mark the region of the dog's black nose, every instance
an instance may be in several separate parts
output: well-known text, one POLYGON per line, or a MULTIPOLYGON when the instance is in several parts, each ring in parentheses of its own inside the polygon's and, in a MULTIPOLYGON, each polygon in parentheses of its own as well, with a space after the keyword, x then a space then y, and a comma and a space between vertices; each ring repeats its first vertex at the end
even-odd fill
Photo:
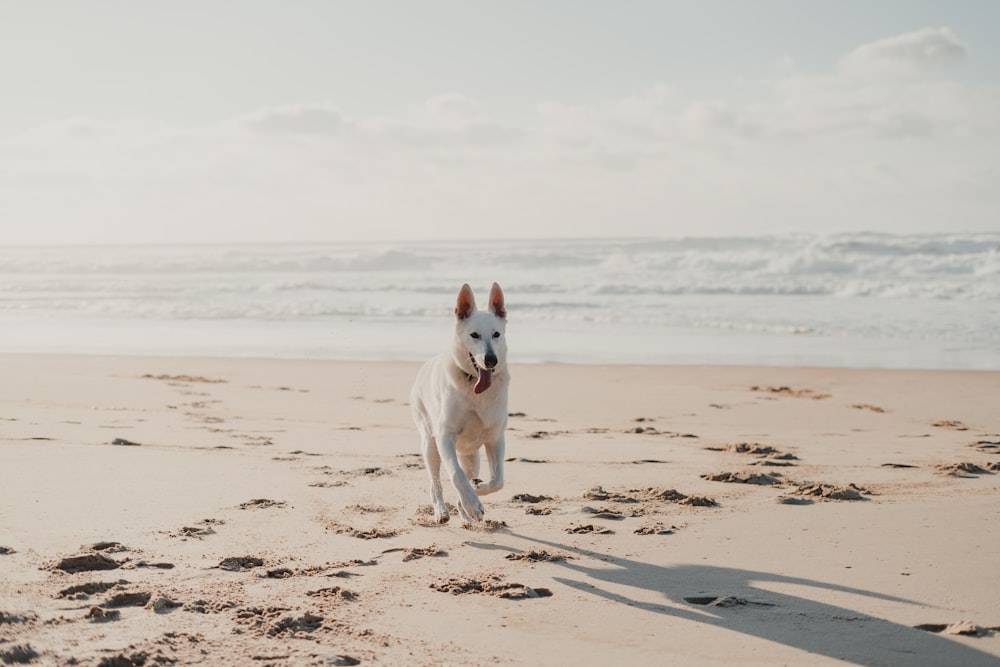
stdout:
POLYGON ((484 358, 484 364, 487 369, 492 369, 496 366, 498 362, 498 357, 494 354, 487 354, 484 358))

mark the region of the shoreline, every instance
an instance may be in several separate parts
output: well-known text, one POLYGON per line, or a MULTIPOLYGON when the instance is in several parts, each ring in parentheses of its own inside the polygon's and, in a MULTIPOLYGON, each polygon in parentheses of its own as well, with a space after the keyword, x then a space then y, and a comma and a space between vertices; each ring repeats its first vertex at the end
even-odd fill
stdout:
POLYGON ((28 664, 100 664, 102 660, 220 664, 655 664, 807 664, 944 664, 995 665, 1000 655, 1000 605, 995 596, 994 557, 1000 545, 1000 420, 995 413, 1000 372, 725 366, 514 364, 505 489, 483 498, 488 522, 474 527, 428 525, 426 480, 406 399, 419 363, 235 358, 2 354, 6 382, 0 388, 0 459, 5 489, 0 524, 0 656, 29 656, 28 664), (72 571, 72 562, 115 568, 72 571))
MULTIPOLYGON (((251 363, 311 363, 341 365, 376 365, 413 366, 415 370, 426 361, 413 359, 290 356, 195 354, 187 354, 138 352, 14 351, 0 353, 0 361, 7 359, 33 359, 62 358, 73 360, 119 359, 218 364, 246 362, 251 363)), ((603 361, 583 362, 572 360, 517 360, 511 363, 511 368, 563 367, 656 369, 663 368, 715 370, 723 371, 740 369, 744 370, 807 371, 838 373, 843 372, 874 373, 957 373, 994 374, 1000 377, 1000 369, 988 368, 910 367, 859 366, 802 364, 675 362, 652 362, 648 363, 603 361)))

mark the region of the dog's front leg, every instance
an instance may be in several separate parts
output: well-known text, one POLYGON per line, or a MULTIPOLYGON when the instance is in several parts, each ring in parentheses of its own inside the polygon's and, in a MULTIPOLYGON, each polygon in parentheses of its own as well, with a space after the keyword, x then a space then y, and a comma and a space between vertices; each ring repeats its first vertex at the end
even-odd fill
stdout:
POLYGON ((505 440, 504 435, 502 432, 494 443, 485 445, 487 460, 490 472, 490 479, 486 483, 479 485, 476 489, 476 493, 481 496, 496 492, 502 489, 504 485, 504 472, 505 440))
POLYGON ((451 480, 459 495, 458 509, 463 520, 467 522, 479 521, 483 520, 484 510, 475 490, 459 463, 456 448, 456 437, 451 435, 442 435, 437 438, 438 452, 445 470, 451 480))
POLYGON ((430 494, 435 522, 440 523, 446 523, 449 519, 449 512, 443 497, 443 492, 440 475, 441 460, 435 440, 431 435, 424 433, 422 441, 422 453, 429 476, 430 482, 430 494))

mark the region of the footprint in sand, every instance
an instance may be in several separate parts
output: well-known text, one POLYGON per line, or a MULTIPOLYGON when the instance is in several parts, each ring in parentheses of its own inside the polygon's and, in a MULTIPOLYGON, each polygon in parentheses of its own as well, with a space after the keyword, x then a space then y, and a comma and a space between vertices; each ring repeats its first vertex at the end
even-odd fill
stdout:
POLYGON ((287 506, 286 501, 278 501, 265 498, 258 498, 243 503, 238 506, 239 509, 244 510, 256 509, 279 508, 283 508, 287 506))
POLYGON ((592 524, 575 524, 564 529, 566 533, 575 534, 612 534, 615 532, 610 529, 592 524))
POLYGON ((232 437, 242 440, 247 446, 273 446, 273 441, 271 437, 259 435, 255 436, 241 434, 237 434, 232 437))
POLYGON ((474 593, 490 595, 502 598, 516 600, 549 597, 553 594, 548 588, 533 588, 517 583, 507 583, 502 581, 500 577, 494 575, 482 579, 466 578, 452 578, 429 585, 433 590, 450 593, 454 595, 474 593))
POLYGON ((355 601, 358 597, 357 593, 343 588, 339 586, 334 586, 306 592, 307 596, 326 600, 343 601, 355 601))
POLYGON ((185 383, 198 383, 219 384, 229 382, 226 380, 190 375, 173 375, 163 374, 159 375, 145 374, 141 376, 144 379, 151 379, 163 381, 185 383))
POLYGON ((831 394, 820 393, 810 389, 793 389, 787 386, 781 386, 777 387, 769 386, 752 386, 749 391, 760 393, 764 393, 773 395, 818 400, 830 398, 831 394))
POLYGON ((412 548, 406 549, 402 558, 402 562, 408 562, 426 557, 443 557, 448 555, 447 552, 439 548, 435 545, 423 548, 412 548))
POLYGON ((211 527, 214 525, 223 525, 225 522, 221 520, 209 519, 205 519, 192 526, 183 526, 178 530, 172 533, 167 533, 173 537, 179 537, 183 539, 192 538, 200 540, 207 536, 216 534, 216 531, 211 527))
POLYGON ((149 602, 145 605, 145 609, 151 610, 158 614, 164 614, 175 609, 184 606, 179 602, 163 595, 159 595, 154 599, 151 598, 149 602))
MULTIPOLYGON (((120 610, 106 610, 98 606, 92 606, 89 610, 85 617, 94 622, 105 622, 117 620, 120 618, 120 610)), ((122 663, 125 664, 133 664, 131 663, 122 663)))
POLYGON ((961 462, 952 464, 946 464, 935 466, 935 470, 940 473, 950 476, 964 478, 973 478, 979 475, 983 475, 992 474, 1000 470, 1000 462, 994 462, 983 467, 971 462, 961 462))
POLYGON ((812 505, 816 502, 810 498, 789 496, 780 496, 774 501, 779 504, 795 506, 803 506, 812 505))
POLYGON ((515 494, 511 499, 512 502, 527 504, 531 506, 525 508, 525 513, 529 515, 549 515, 553 512, 551 507, 542 507, 536 506, 540 503, 554 500, 554 498, 543 495, 536 495, 523 493, 521 494, 515 494))
POLYGON ((145 592, 125 592, 114 595, 105 601, 101 606, 106 609, 133 606, 144 606, 150 601, 151 593, 145 592))
POLYGON ((1000 631, 1000 626, 986 627, 979 626, 969 621, 959 621, 948 624, 921 624, 913 627, 917 629, 938 634, 981 637, 990 635, 996 632, 1000 631))
POLYGON ((628 434, 637 434, 661 436, 672 438, 686 438, 697 439, 698 435, 687 433, 682 433, 670 431, 662 431, 653 427, 647 426, 637 426, 624 431, 628 434))
POLYGON ((392 474, 391 470, 379 467, 366 467, 351 471, 340 471, 340 474, 347 477, 358 477, 375 478, 392 474))
POLYGON ((751 601, 736 596, 728 595, 722 596, 710 596, 688 597, 684 598, 685 602, 692 604, 703 606, 710 606, 726 608, 746 606, 769 607, 775 606, 774 604, 761 602, 751 601))
POLYGON ((37 615, 32 612, 29 612, 17 614, 9 612, 0 611, 0 625, 4 624, 15 625, 34 625, 37 623, 38 619, 37 615))
POLYGON ((511 553, 505 556, 507 560, 537 562, 557 562, 574 559, 575 557, 562 553, 551 553, 545 550, 531 550, 527 552, 517 553, 511 553))
POLYGON ((972 446, 981 452, 992 454, 1000 454, 1000 441, 979 440, 972 444, 972 446))
MULTIPOLYGON (((374 559, 353 559, 346 561, 339 561, 323 567, 322 569, 334 569, 348 567, 366 567, 378 565, 378 561, 374 559)), ((343 577, 344 575, 341 571, 327 576, 336 576, 343 577)), ((348 576, 354 576, 350 572, 348 576)))
POLYGON ((749 455, 757 457, 771 457, 783 460, 797 460, 798 457, 792 454, 782 452, 774 447, 757 443, 740 442, 726 445, 722 447, 706 447, 707 450, 714 451, 719 451, 749 455))
POLYGON ((391 508, 377 505, 370 505, 356 504, 343 508, 347 511, 364 514, 380 513, 384 513, 392 511, 391 508))
POLYGON ((585 506, 580 510, 584 513, 592 515, 594 518, 610 520, 624 520, 625 515, 622 513, 609 508, 596 508, 585 506))
POLYGON ((151 563, 144 560, 139 560, 134 565, 135 568, 145 568, 168 569, 174 569, 174 564, 167 562, 163 562, 151 563))
POLYGON ((533 506, 525 508, 525 514, 535 516, 545 516, 550 515, 554 512, 551 507, 540 507, 533 506))
POLYGON ((764 460, 757 460, 748 464, 752 466, 773 467, 794 467, 799 465, 791 461, 763 459, 764 460))
POLYGON ((293 577, 295 574, 291 569, 282 567, 273 569, 267 571, 263 578, 282 579, 293 577))
POLYGON ((53 568, 69 573, 76 573, 90 571, 112 570, 121 567, 121 563, 100 553, 89 553, 63 558, 53 568))
POLYGON ((554 436, 561 435, 565 435, 569 433, 569 431, 549 431, 541 430, 530 433, 527 437, 533 439, 547 439, 554 436))
POLYGON ((859 403, 857 404, 852 404, 850 407, 854 409, 871 411, 877 413, 885 413, 886 410, 878 406, 870 404, 859 403))
POLYGON ((199 599, 194 601, 187 603, 182 606, 183 610, 188 612, 205 614, 214 613, 221 613, 229 610, 235 607, 237 603, 224 601, 217 601, 210 602, 203 599, 199 599))
POLYGON ((326 524, 327 529, 337 534, 345 534, 360 539, 379 539, 393 537, 401 533, 399 530, 374 527, 366 529, 360 529, 344 524, 331 521, 326 524))
POLYGON ((553 498, 545 495, 536 495, 525 493, 514 494, 511 499, 513 502, 534 504, 546 501, 553 500, 553 498))
POLYGON ((71 586, 62 590, 57 593, 56 597, 75 600, 86 600, 92 595, 103 593, 119 585, 124 585, 128 583, 126 580, 120 580, 116 582, 93 582, 71 586))
POLYGON ((960 421, 954 420, 940 420, 931 423, 931 426, 946 429, 960 431, 965 431, 969 428, 960 421))
POLYGON ((792 493, 797 496, 802 497, 814 497, 829 500, 858 501, 867 500, 863 494, 873 494, 870 490, 850 484, 845 487, 836 486, 831 484, 819 483, 807 483, 798 486, 792 493))
POLYGON ((28 644, 16 644, 10 647, 0 650, 0 663, 5 664, 28 664, 39 658, 40 654, 28 644))
POLYGON ((340 480, 334 481, 328 481, 316 482, 308 485, 309 487, 314 488, 333 488, 345 486, 348 486, 348 482, 340 480))
POLYGON ((495 520, 487 519, 480 522, 472 523, 463 523, 462 528, 475 532, 489 533, 504 532, 508 530, 509 526, 504 520, 495 520))
POLYGON ((774 447, 757 443, 739 442, 741 443, 728 444, 722 447, 706 447, 707 450, 750 455, 757 458, 751 465, 778 467, 790 467, 795 466, 798 459, 794 454, 782 452, 774 447))
POLYGON ((282 636, 306 638, 310 635, 323 627, 324 618, 320 616, 307 612, 298 617, 293 614, 286 614, 291 609, 280 607, 252 607, 238 610, 236 614, 237 623, 248 626, 256 635, 272 637, 282 636))
POLYGON ((705 474, 701 475, 702 478, 710 481, 756 485, 779 485, 787 483, 779 473, 767 473, 723 472, 715 474, 705 474))
POLYGON ((604 490, 602 486, 596 486, 585 492, 582 497, 587 500, 604 501, 609 501, 621 503, 639 503, 638 499, 622 494, 604 490))
POLYGON ((632 511, 630 516, 640 516, 646 512, 649 505, 660 503, 674 503, 691 506, 704 507, 714 507, 719 504, 713 499, 701 496, 689 496, 674 489, 651 487, 629 491, 630 495, 614 492, 609 492, 599 486, 591 489, 584 493, 583 498, 587 500, 604 501, 632 505, 637 504, 641 507, 632 511))
POLYGON ((658 522, 657 523, 643 526, 633 531, 634 534, 641 535, 670 535, 675 533, 679 528, 673 525, 668 525, 658 522))
POLYGON ((240 557, 230 557, 221 561, 217 567, 224 570, 231 571, 246 571, 254 568, 263 566, 264 562, 261 558, 250 556, 244 556, 240 557))

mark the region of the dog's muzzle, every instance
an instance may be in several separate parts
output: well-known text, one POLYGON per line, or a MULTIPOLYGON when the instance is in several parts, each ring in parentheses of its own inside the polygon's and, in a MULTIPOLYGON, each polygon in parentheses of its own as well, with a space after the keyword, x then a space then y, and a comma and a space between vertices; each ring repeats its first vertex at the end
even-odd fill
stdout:
POLYGON ((479 394, 485 391, 491 386, 493 370, 496 366, 498 361, 496 355, 491 354, 487 354, 484 360, 485 368, 480 366, 470 352, 470 360, 474 368, 478 374, 475 385, 473 389, 475 394, 479 394))

